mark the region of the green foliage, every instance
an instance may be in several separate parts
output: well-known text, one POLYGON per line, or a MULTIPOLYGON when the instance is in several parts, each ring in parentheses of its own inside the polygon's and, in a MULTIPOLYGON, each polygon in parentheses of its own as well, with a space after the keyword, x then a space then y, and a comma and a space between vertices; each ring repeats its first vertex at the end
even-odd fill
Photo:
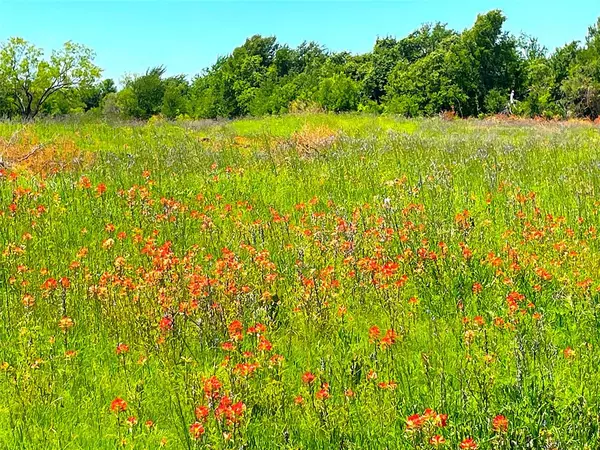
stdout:
MULTIPOLYGON (((190 104, 190 87, 185 77, 181 76, 164 77, 166 69, 161 66, 148 69, 144 75, 130 77, 125 80, 125 87, 117 95, 115 104, 121 115, 131 118, 146 120, 161 113, 166 119, 174 119, 189 112, 190 104)), ((115 110, 111 98, 111 109, 115 110)))
POLYGON ((8 87, 4 84, 0 82, 0 118, 9 118, 13 116, 17 113, 16 106, 12 101, 10 93, 8 87))
POLYGON ((389 37, 377 39, 371 57, 371 69, 365 78, 365 93, 372 100, 380 102, 384 96, 391 72, 402 60, 412 64, 427 56, 437 49, 441 42, 455 34, 455 32, 448 30, 444 24, 437 23, 433 25, 426 24, 405 38, 400 40, 389 37))
POLYGON ((163 66, 148 69, 144 75, 134 77, 126 81, 125 87, 120 93, 120 106, 123 113, 127 116, 146 120, 160 112, 163 105, 163 97, 166 89, 164 81, 162 78, 166 70, 163 66))
POLYGON ((499 97, 513 89, 518 92, 523 89, 522 72, 522 62, 517 52, 515 40, 501 30, 505 19, 499 11, 492 11, 478 17, 474 26, 460 35, 448 34, 441 40, 435 49, 412 63, 405 59, 400 61, 390 75, 386 94, 387 110, 411 116, 436 114, 442 111, 453 110, 463 116, 477 115, 481 113, 494 113, 502 110, 508 99, 508 93, 503 101, 499 97))
POLYGON ((376 42, 372 53, 370 56, 370 69, 364 80, 364 88, 366 96, 371 100, 379 102, 385 93, 388 82, 389 75, 402 57, 398 43, 394 38, 388 37, 386 38, 378 38, 376 42))
POLYGON ((75 89, 66 89, 56 93, 43 104, 40 110, 41 114, 49 116, 66 116, 72 114, 78 114, 88 110, 84 102, 83 102, 79 91, 75 89))
POLYGON ((79 97, 80 95, 81 100, 85 105, 85 109, 86 111, 91 109, 100 107, 103 100, 108 94, 115 93, 117 92, 117 87, 112 79, 106 79, 93 85, 80 88, 79 97))
POLYGON ((9 99, 23 119, 31 119, 35 118, 49 99, 56 94, 68 90, 89 87, 100 75, 101 71, 93 62, 94 52, 85 46, 71 42, 66 42, 61 50, 53 51, 48 59, 44 59, 42 50, 21 38, 11 38, 0 47, 0 82, 9 99))
POLYGON ((456 38, 450 38, 444 46, 412 64, 402 61, 396 66, 390 76, 386 98, 386 111, 401 114, 411 117, 422 115, 434 115, 441 111, 454 110, 462 113, 468 98, 464 88, 465 83, 463 69, 469 67, 460 65, 460 55, 455 52, 461 43, 456 38))
POLYGON ((359 100, 357 83, 346 76, 342 74, 337 74, 331 77, 323 79, 320 83, 317 95, 317 100, 326 110, 336 112, 351 111, 356 109, 359 100))
POLYGON ((583 116, 595 118, 600 116, 600 18, 597 23, 589 28, 585 46, 579 51, 572 51, 566 55, 575 57, 567 60, 572 63, 568 71, 569 75, 562 83, 561 87, 569 114, 579 116, 583 116))
POLYGON ((100 107, 102 116, 109 118, 116 118, 121 115, 121 111, 118 102, 118 97, 116 93, 108 93, 102 100, 100 107))
MULTIPOLYGON (((355 111, 396 113, 411 117, 436 115, 450 110, 462 117, 478 117, 503 112, 533 117, 597 117, 600 113, 600 23, 591 26, 584 43, 572 42, 550 53, 535 37, 524 35, 515 37, 504 30, 505 17, 500 10, 492 10, 477 17, 473 26, 459 33, 440 23, 426 24, 401 39, 389 36, 376 39, 372 52, 357 55, 346 52, 330 52, 316 42, 304 42, 295 48, 277 42, 275 37, 252 36, 190 81, 183 76, 167 77, 165 67, 151 68, 141 75, 126 77, 111 108, 123 117, 145 120, 159 114, 168 119, 187 117, 195 119, 274 115, 305 109, 322 109, 334 112, 355 111), (512 92, 514 101, 508 105, 512 92)), ((92 64, 93 53, 84 47, 69 43, 48 61, 43 60, 41 50, 19 38, 14 38, 2 47, 0 67, 0 116, 32 118, 40 112, 49 116, 101 109, 105 97, 117 90, 112 80, 95 83, 100 71, 92 64), (57 86, 64 92, 42 107, 57 86)))
POLYGON ((505 111, 509 102, 509 93, 500 89, 495 88, 489 91, 486 95, 484 102, 484 107, 486 112, 496 114, 505 111))
POLYGON ((162 102, 161 112, 167 119, 173 119, 188 112, 188 102, 189 104, 188 95, 189 85, 183 76, 169 78, 164 81, 165 87, 162 102))

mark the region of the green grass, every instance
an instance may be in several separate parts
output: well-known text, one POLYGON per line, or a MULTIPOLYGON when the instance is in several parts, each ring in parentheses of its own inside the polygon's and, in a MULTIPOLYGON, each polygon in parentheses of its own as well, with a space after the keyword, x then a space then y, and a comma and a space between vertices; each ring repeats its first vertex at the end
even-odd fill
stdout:
POLYGON ((373 115, 338 114, 298 114, 300 115, 277 116, 262 118, 252 118, 237 120, 224 126, 224 130, 231 130, 240 135, 247 136, 253 136, 266 134, 278 137, 287 137, 307 126, 329 127, 335 130, 343 129, 344 133, 353 136, 359 136, 363 137, 392 131, 409 133, 415 131, 419 125, 416 121, 410 121, 393 116, 373 115))
MULTIPOLYGON (((10 449, 158 448, 164 438, 167 448, 409 449, 434 447, 428 441, 435 433, 443 436, 449 449, 471 436, 482 449, 598 448, 600 444, 598 375, 600 357, 598 205, 600 132, 595 126, 582 125, 423 120, 408 121, 389 116, 301 115, 211 124, 155 124, 43 123, 28 125, 26 132, 44 143, 71 141, 77 149, 95 155, 92 163, 46 176, 15 167, 16 179, 4 170, 0 187, 0 447, 10 449), (430 408, 449 417, 445 428, 427 420, 419 430, 407 429, 407 418, 430 408), (243 414, 228 422, 214 410, 224 395, 244 404, 243 414), (210 407, 202 438, 194 441, 189 431, 198 405, 210 407), (210 402, 203 388, 213 374, 221 381, 220 395, 210 402), (494 431, 492 421, 499 414, 509 419, 508 432, 494 431), (127 411, 115 415, 109 408, 117 396, 127 402, 127 411), (247 328, 264 323, 269 347, 247 328), (243 340, 231 339, 233 321, 242 322, 243 340), (379 340, 391 329, 398 336, 389 347, 379 340), (75 324, 64 332, 58 325, 64 315, 75 324), (382 332, 373 343, 368 331, 376 324, 382 332), (318 140, 317 130, 332 131, 330 140, 318 140), (312 384, 302 382, 305 371, 316 375, 312 384), (130 351, 116 355, 117 344, 126 343, 130 351), (221 349, 229 341, 234 351, 221 349)), ((2 122, 0 136, 7 140, 23 125, 2 122)))

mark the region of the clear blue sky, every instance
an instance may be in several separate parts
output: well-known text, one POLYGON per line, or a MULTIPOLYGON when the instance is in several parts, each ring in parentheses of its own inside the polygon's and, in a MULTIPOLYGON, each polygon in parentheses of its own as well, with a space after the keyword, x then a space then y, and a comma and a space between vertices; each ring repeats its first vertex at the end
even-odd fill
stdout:
POLYGON ((305 40, 314 40, 335 51, 347 50, 356 53, 370 51, 377 36, 389 35, 402 37, 426 22, 441 21, 458 30, 471 26, 477 14, 496 8, 502 9, 508 18, 506 29, 517 34, 523 31, 539 38, 550 50, 572 40, 583 40, 589 26, 600 16, 600 0, 462 0, 314 1, 191 1, 154 1, 148 0, 126 1, 100 1, 82 0, 60 1, 0 0, 0 42, 11 36, 20 36, 46 49, 56 48, 69 39, 93 48, 97 53, 97 63, 105 70, 104 75, 119 80, 124 73, 141 73, 148 67, 164 64, 170 74, 195 74, 213 63, 219 55, 226 55, 252 34, 275 35, 279 42, 295 46, 305 40))

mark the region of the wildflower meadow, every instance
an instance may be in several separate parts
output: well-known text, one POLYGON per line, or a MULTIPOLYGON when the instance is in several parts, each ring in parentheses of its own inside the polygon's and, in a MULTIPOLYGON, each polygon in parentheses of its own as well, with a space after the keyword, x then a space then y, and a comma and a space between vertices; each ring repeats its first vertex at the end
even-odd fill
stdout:
POLYGON ((58 122, 0 124, 0 448, 13 449, 546 449, 600 449, 600 241, 600 129, 592 123, 437 119, 408 120, 387 116, 310 114, 221 122, 139 123, 58 122))

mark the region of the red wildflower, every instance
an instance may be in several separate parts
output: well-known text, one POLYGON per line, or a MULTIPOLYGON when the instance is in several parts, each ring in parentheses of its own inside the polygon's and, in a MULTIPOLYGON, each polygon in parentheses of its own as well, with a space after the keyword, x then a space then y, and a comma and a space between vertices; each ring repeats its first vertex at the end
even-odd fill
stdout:
POLYGON ((272 366, 279 365, 284 361, 284 357, 282 355, 276 354, 269 359, 269 364, 272 366))
POLYGON ((79 185, 81 188, 88 189, 92 186, 90 181, 88 177, 84 176, 82 176, 79 181, 79 185))
POLYGON ((69 329, 74 326, 74 321, 70 317, 64 316, 59 321, 58 325, 61 330, 66 333, 68 329, 69 329))
POLYGON ((315 376, 315 375, 310 372, 306 371, 302 376, 302 380, 305 384, 309 384, 313 383, 316 377, 315 376))
POLYGON ((205 432, 205 430, 203 426, 200 422, 195 422, 190 426, 189 430, 191 437, 195 440, 199 440, 205 432))
POLYGON ((323 383, 322 387, 315 395, 316 399, 319 400, 324 400, 329 398, 330 397, 329 390, 329 384, 327 383, 323 383))
POLYGON ((162 318, 159 323, 159 327, 162 332, 170 331, 173 327, 173 318, 167 315, 162 318))
POLYGON ((369 330, 369 339, 370 343, 373 343, 377 341, 378 340, 380 335, 380 328, 374 325, 369 330))
POLYGON ((127 410, 127 404, 124 400, 119 397, 117 397, 111 402, 110 409, 113 413, 118 414, 127 410))
POLYGON ((22 299, 22 304, 26 307, 32 307, 35 305, 35 301, 33 296, 29 294, 25 294, 22 299))
POLYGON ((243 332, 243 326, 241 322, 237 320, 235 320, 228 326, 228 330, 230 338, 235 341, 239 341, 243 339, 242 330, 243 332))
POLYGON ((396 342, 398 336, 396 332, 392 329, 388 329, 386 332, 385 336, 382 338, 380 342, 383 349, 390 347, 396 342))
POLYGON ((574 358, 576 353, 575 352, 571 347, 566 347, 563 351, 564 358, 569 359, 570 359, 574 358))
POLYGON ((445 427, 447 426, 448 414, 437 414, 435 418, 435 422, 437 426, 441 427, 445 427))
POLYGON ((417 297, 413 296, 408 301, 409 304, 414 305, 418 305, 419 303, 419 299, 417 297))
POLYGON ((130 428, 131 427, 135 426, 138 422, 138 421, 137 417, 133 416, 131 416, 126 419, 126 421, 130 428))
POLYGON ((495 432, 507 432, 509 423, 508 419, 503 415, 496 415, 492 421, 492 427, 495 432))
POLYGON ((223 396, 220 401, 215 411, 215 415, 217 419, 224 419, 226 424, 230 425, 239 421, 241 418, 245 409, 245 405, 241 401, 234 404, 233 405, 231 399, 227 396, 223 396))
POLYGON ((41 288, 44 290, 51 290, 56 288, 58 284, 57 280, 53 278, 48 278, 43 284, 41 288))
POLYGON ((227 351, 233 351, 235 348, 234 344, 232 342, 228 341, 221 344, 221 346, 222 350, 227 351))
POLYGON ((203 405, 202 405, 195 407, 195 415, 198 421, 205 422, 206 422, 210 412, 208 407, 203 405))
POLYGON ((222 385, 216 376, 211 376, 204 381, 204 392, 207 399, 215 399, 219 396, 219 392, 222 385))
POLYGON ((407 430, 414 430, 418 429, 422 426, 424 422, 424 418, 420 415, 418 414, 414 414, 412 415, 407 417, 406 422, 406 426, 407 430))
POLYGON ((237 374, 244 377, 248 376, 255 372, 259 365, 258 363, 240 363, 235 366, 233 370, 237 374))
POLYGON ((460 445, 459 446, 460 449, 476 450, 478 447, 477 443, 470 437, 468 437, 461 441, 460 445))
POLYGON ((435 435, 431 437, 429 441, 430 445, 437 447, 446 443, 446 441, 444 437, 440 435, 435 435))
POLYGON ((519 306, 518 305, 519 302, 524 300, 525 296, 518 292, 514 291, 510 293, 509 293, 506 298, 509 309, 510 312, 513 313, 517 310, 519 306))
POLYGON ((258 350, 261 351, 269 351, 272 349, 272 345, 270 341, 263 336, 262 335, 259 337, 258 350))
POLYGON ((473 322, 477 325, 481 327, 485 325, 485 321, 483 317, 481 316, 477 316, 473 318, 473 322))
POLYGON ((127 344, 123 343, 119 343, 116 347, 115 352, 117 355, 120 355, 124 353, 128 353, 129 351, 129 347, 127 344))
POLYGON ((434 410, 430 408, 426 408, 422 416, 423 419, 426 420, 430 420, 436 416, 437 415, 435 411, 434 410))
POLYGON ((394 381, 390 381, 386 382, 380 382, 378 385, 380 389, 384 389, 392 390, 396 389, 397 385, 398 384, 394 381))
POLYGON ((248 328, 247 332, 250 334, 265 333, 266 331, 266 326, 260 323, 255 324, 255 325, 248 328))
POLYGON ((239 401, 240 402, 234 403, 231 407, 231 408, 233 412, 237 417, 241 417, 242 416, 245 409, 245 406, 243 402, 239 401))

